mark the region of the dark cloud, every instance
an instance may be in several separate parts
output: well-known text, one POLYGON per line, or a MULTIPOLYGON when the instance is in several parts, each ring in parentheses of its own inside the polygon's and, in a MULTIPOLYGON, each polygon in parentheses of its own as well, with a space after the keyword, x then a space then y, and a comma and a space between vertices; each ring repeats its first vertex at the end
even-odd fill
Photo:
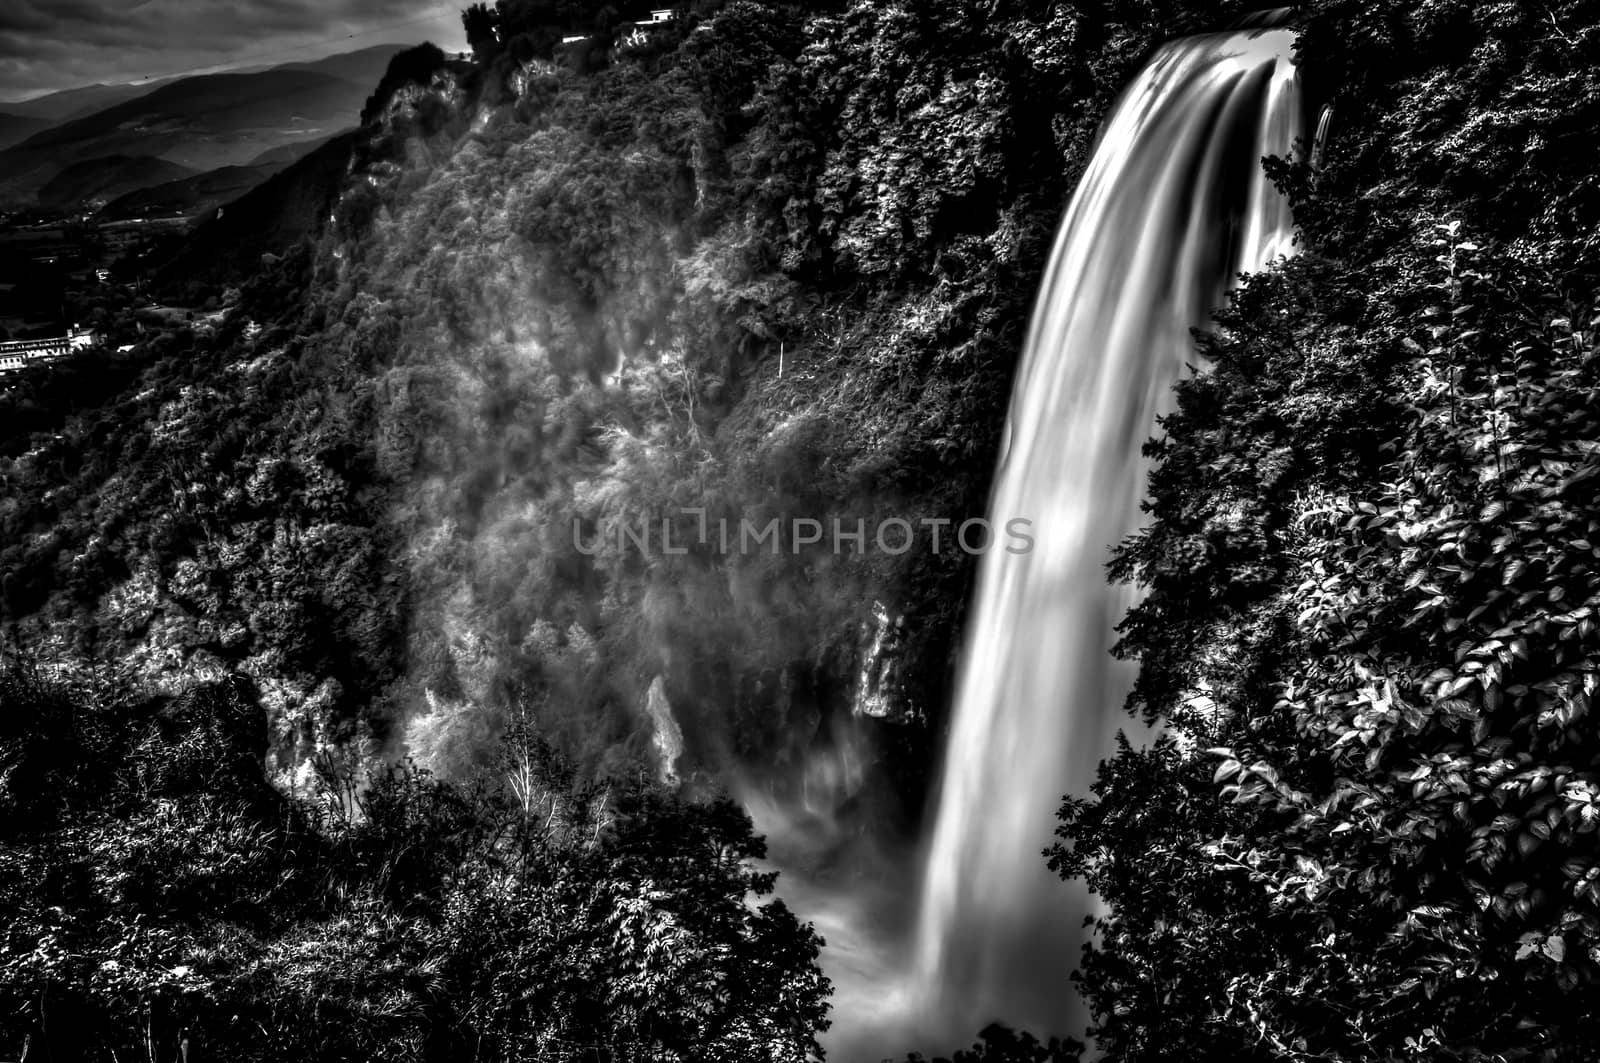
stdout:
POLYGON ((388 42, 419 42, 428 38, 447 48, 462 47, 459 12, 465 1, 439 3, 426 0, 97 0, 0 0, 0 110, 6 101, 86 84, 136 81, 232 66, 291 62, 388 42))

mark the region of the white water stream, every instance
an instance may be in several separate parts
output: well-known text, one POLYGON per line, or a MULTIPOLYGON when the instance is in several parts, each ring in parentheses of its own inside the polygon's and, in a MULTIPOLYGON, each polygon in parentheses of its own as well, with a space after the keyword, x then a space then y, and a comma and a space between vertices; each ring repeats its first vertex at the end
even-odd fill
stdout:
POLYGON ((1063 218, 1026 341, 989 511, 995 527, 1020 516, 1032 521, 1036 546, 1029 553, 989 552, 982 559, 923 878, 912 978, 924 1015, 974 1031, 991 1018, 1043 1032, 1065 1032, 1075 1009, 1067 974, 1078 960, 1087 901, 1048 872, 1040 853, 1050 843, 1061 796, 1087 794, 1133 679, 1133 666, 1110 657, 1115 625, 1137 601, 1137 589, 1106 582, 1109 549, 1139 528, 1148 468, 1141 446, 1170 406, 1174 385, 1196 359, 1190 328, 1204 324, 1240 272, 1254 272, 1292 251, 1290 208, 1263 173, 1262 156, 1291 154, 1302 131, 1299 84, 1290 59, 1293 31, 1271 27, 1185 38, 1164 46, 1123 94, 1063 218))

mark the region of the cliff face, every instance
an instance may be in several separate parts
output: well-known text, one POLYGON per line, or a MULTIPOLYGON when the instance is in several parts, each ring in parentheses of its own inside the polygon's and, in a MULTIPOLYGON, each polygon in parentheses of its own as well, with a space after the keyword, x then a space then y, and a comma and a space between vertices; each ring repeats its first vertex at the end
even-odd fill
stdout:
POLYGON ((7 439, 8 473, 28 488, 5 506, 8 616, 39 641, 72 627, 52 652, 127 657, 158 687, 241 668, 256 676, 275 719, 275 763, 288 771, 320 745, 364 734, 450 771, 484 756, 510 713, 536 711, 541 727, 589 764, 615 770, 649 758, 646 690, 657 675, 684 735, 680 774, 755 775, 778 787, 803 786, 809 763, 839 760, 841 744, 890 747, 903 792, 915 795, 953 667, 956 625, 974 565, 954 531, 983 512, 1017 349, 1059 208, 1111 97, 1151 44, 1227 15, 1150 6, 1034 11, 1026 4, 859 5, 824 17, 746 1, 709 9, 611 53, 519 58, 515 40, 471 69, 455 63, 393 86, 354 146, 337 199, 314 239, 289 247, 229 239, 261 264, 216 333, 150 347, 72 408, 42 380, 7 398, 31 418, 7 439), (884 630, 893 630, 893 668, 872 659, 884 630))
POLYGON ((1062 199, 1106 101, 1145 43, 1180 31, 1175 23, 1114 29, 1081 15, 1042 22, 1001 6, 982 16, 944 4, 914 11, 863 4, 839 16, 804 19, 782 7, 737 3, 613 55, 607 68, 576 74, 562 60, 495 61, 466 78, 450 73, 395 95, 336 216, 337 243, 319 263, 317 282, 354 332, 389 329, 371 370, 377 466, 394 486, 385 524, 402 548, 410 597, 405 677, 389 691, 400 711, 437 737, 455 720, 497 720, 517 698, 537 702, 542 725, 598 760, 645 756, 644 689, 659 675, 684 733, 683 773, 751 774, 778 788, 803 786, 810 765, 861 741, 857 714, 920 765, 947 694, 959 608, 974 568, 955 531, 983 511, 1009 393, 1010 373, 1062 199), (881 636, 879 611, 896 632, 891 682, 859 681, 881 636))

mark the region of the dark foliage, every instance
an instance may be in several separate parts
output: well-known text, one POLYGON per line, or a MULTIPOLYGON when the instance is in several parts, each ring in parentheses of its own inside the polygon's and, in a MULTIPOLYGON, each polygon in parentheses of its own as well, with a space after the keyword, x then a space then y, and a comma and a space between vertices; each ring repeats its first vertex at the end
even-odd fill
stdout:
POLYGON ((817 939, 777 902, 749 903, 771 890, 772 877, 747 865, 763 851, 744 814, 724 799, 696 803, 631 787, 580 789, 530 732, 520 731, 501 748, 498 769, 468 786, 449 786, 405 765, 359 779, 331 758, 308 799, 285 799, 267 786, 261 772, 266 723, 251 682, 238 676, 168 701, 130 699, 109 676, 89 681, 10 665, 0 676, 0 900, 7 915, 0 950, 0 1039, 36 1058, 167 1057, 183 1039, 215 1059, 370 1059, 801 1060, 815 1056, 814 1033, 824 1027, 826 981, 816 972, 817 939))
POLYGON ((391 59, 385 72, 377 87, 364 105, 360 117, 363 124, 372 120, 388 105, 397 89, 407 85, 427 86, 435 74, 445 67, 445 55, 438 47, 429 42, 398 53, 391 59))

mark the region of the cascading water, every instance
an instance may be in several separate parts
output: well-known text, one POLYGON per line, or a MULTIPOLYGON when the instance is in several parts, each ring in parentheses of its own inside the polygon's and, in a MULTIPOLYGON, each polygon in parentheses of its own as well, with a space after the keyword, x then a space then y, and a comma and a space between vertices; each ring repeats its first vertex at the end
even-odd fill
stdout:
POLYGON ((1031 520, 1035 546, 1029 553, 988 552, 982 560, 925 867, 913 972, 923 1031, 966 1037, 993 1019, 1045 1033, 1079 1033, 1067 971, 1076 963, 1088 897, 1074 893, 1047 870, 1039 852, 1050 843, 1060 796, 1086 793, 1132 681, 1132 667, 1109 656, 1114 626, 1136 601, 1136 589, 1108 585, 1104 566, 1111 547, 1136 530, 1148 469, 1140 450, 1194 352, 1189 329, 1204 322, 1238 273, 1255 271, 1291 250, 1289 207, 1263 174, 1262 156, 1290 154, 1301 131, 1299 87, 1290 58, 1292 30, 1267 27, 1187 38, 1164 46, 1120 98, 1063 220, 1028 335, 1007 425, 1007 440, 991 502, 993 527, 1019 517, 1031 520))

